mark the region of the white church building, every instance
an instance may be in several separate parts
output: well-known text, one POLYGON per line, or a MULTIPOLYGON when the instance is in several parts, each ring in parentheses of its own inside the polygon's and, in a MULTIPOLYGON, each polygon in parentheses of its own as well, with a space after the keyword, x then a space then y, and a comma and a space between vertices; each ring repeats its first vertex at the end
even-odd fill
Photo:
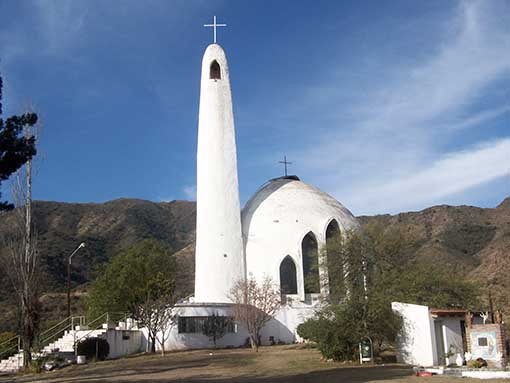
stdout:
MULTIPOLYGON (((197 154, 197 197, 195 295, 188 301, 177 306, 178 319, 171 329, 164 347, 169 350, 212 347, 212 343, 202 332, 203 319, 213 314, 231 316, 231 289, 237 281, 252 277, 260 282, 268 276, 281 287, 282 305, 274 320, 268 323, 262 333, 262 344, 296 342, 296 327, 313 315, 318 306, 328 296, 327 269, 322 249, 331 237, 343 231, 355 228, 359 225, 351 212, 335 199, 317 188, 303 182, 296 176, 286 176, 270 180, 255 193, 241 210, 239 195, 235 131, 228 63, 224 50, 215 42, 206 48, 202 61, 197 154), (315 286, 303 283, 311 273, 317 273, 315 286)), ((242 324, 234 323, 217 343, 219 347, 236 347, 244 345, 248 335, 242 324)))

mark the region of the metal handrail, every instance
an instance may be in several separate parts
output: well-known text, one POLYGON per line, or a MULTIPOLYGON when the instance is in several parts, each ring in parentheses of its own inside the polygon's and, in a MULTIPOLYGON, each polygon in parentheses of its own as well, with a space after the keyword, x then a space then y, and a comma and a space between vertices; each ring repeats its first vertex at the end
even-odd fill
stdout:
POLYGON ((74 330, 75 324, 74 325, 75 319, 79 319, 79 324, 81 325, 85 322, 85 317, 83 316, 72 316, 66 318, 55 325, 41 334, 40 338, 41 337, 47 334, 52 330, 64 324, 64 327, 59 328, 57 331, 48 336, 43 339, 43 340, 39 343, 44 345, 57 335, 69 329, 70 330, 74 330), (70 323, 65 324, 66 321, 69 321, 70 318, 70 323))
POLYGON ((51 331, 55 328, 61 325, 67 321, 71 319, 72 321, 72 317, 66 317, 66 318, 55 325, 49 329, 41 333, 40 336, 41 337, 45 336, 47 333, 51 331))
MULTIPOLYGON (((9 342, 14 340, 17 339, 17 343, 14 345, 0 352, 0 361, 2 355, 7 354, 16 348, 18 355, 21 350, 21 336, 18 335, 8 340, 1 343, 0 346, 8 343, 9 342)), ((18 363, 19 365, 19 360, 18 363)))
POLYGON ((62 329, 59 330, 54 333, 46 338, 41 342, 41 344, 45 344, 46 343, 59 334, 66 330, 70 325, 68 325, 62 329))
POLYGON ((19 339, 19 337, 21 336, 17 335, 13 337, 1 343, 0 342, 0 347, 4 345, 5 344, 7 344, 15 339, 19 339))

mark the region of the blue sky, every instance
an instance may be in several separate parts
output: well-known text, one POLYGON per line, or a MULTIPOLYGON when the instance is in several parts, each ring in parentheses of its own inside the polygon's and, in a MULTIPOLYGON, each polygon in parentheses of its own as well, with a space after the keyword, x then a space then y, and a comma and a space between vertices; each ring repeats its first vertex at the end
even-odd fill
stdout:
MULTIPOLYGON (((18 113, 29 104, 41 115, 42 129, 34 190, 36 199, 76 202, 100 202, 122 197, 156 200, 194 199, 196 142, 201 58, 205 47, 212 42, 212 30, 201 27, 215 15, 229 26, 218 31, 218 41, 226 51, 229 61, 237 136, 241 201, 246 201, 266 180, 283 174, 279 162, 285 153, 292 163, 290 172, 330 193, 357 215, 419 210, 435 204, 466 204, 493 207, 510 194, 510 1, 502 1, 196 1, 102 1, 0 0, 0 70, 4 78, 4 115, 18 113)), ((9 196, 8 184, 3 185, 4 196, 9 196)))

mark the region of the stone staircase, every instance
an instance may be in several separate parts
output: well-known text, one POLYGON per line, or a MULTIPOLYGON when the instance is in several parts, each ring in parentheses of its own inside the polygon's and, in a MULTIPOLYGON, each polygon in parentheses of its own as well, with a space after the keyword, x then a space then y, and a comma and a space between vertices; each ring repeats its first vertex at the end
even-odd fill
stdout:
MULTIPOLYGON (((110 321, 109 313, 106 313, 85 325, 81 319, 85 317, 70 317, 65 319, 61 322, 42 334, 50 334, 46 341, 59 334, 63 334, 60 338, 48 344, 37 353, 31 354, 34 359, 42 358, 53 355, 62 356, 70 361, 74 362, 75 358, 75 344, 85 339, 93 337, 106 337, 107 330, 115 330, 122 331, 137 328, 137 323, 132 320, 128 319, 122 322, 117 322, 117 325, 110 321), (94 324, 93 329, 89 329, 88 325, 92 326, 94 324), (79 322, 74 320, 78 318, 79 322)), ((20 370, 23 365, 23 352, 20 350, 19 352, 5 360, 0 360, 0 374, 9 373, 14 373, 20 370)), ((19 337, 18 339, 18 347, 12 347, 13 351, 19 349, 19 337)), ((10 340, 15 341, 16 337, 10 340)))
POLYGON ((12 356, 7 359, 0 361, 0 374, 3 373, 16 373, 23 365, 23 351, 20 351, 20 352, 12 356))
POLYGON ((99 337, 107 332, 106 328, 102 328, 95 330, 90 330, 86 329, 66 331, 64 335, 56 341, 49 344, 42 349, 43 356, 59 353, 60 354, 75 354, 74 346, 75 342, 91 337, 99 337))
MULTIPOLYGON (((72 361, 75 359, 74 343, 90 337, 100 337, 107 332, 107 326, 103 324, 103 328, 91 330, 83 326, 78 330, 67 330, 62 337, 44 347, 40 352, 32 355, 35 359, 52 355, 57 355, 62 356, 72 361)), ((0 360, 0 374, 5 373, 16 373, 23 367, 23 352, 21 351, 5 360, 0 360)))

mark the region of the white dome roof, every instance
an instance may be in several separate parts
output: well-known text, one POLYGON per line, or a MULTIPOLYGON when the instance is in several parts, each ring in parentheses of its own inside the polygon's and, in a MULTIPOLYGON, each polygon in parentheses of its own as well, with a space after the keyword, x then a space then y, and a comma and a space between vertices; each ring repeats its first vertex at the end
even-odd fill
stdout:
MULTIPOLYGON (((319 238, 325 236, 325 231, 331 220, 335 219, 342 231, 358 227, 358 222, 351 212, 335 199, 326 193, 313 186, 307 184, 301 181, 295 176, 275 178, 269 181, 262 187, 255 194, 246 204, 242 211, 242 226, 245 239, 267 232, 268 228, 272 226, 272 230, 281 231, 273 226, 285 226, 298 236, 303 236, 310 231, 314 232, 315 236, 319 238)), ((295 238, 296 242, 301 239, 295 238)))
POLYGON ((272 179, 262 187, 246 204, 242 212, 242 225, 247 274, 259 280, 267 276, 278 283, 280 282, 280 266, 285 258, 290 257, 293 261, 296 268, 296 274, 297 292, 303 302, 305 298, 303 253, 302 248, 303 240, 311 231, 320 250, 326 243, 326 231, 332 221, 336 221, 339 230, 343 231, 357 228, 359 225, 352 213, 332 197, 316 188, 301 181, 295 176, 272 179))

